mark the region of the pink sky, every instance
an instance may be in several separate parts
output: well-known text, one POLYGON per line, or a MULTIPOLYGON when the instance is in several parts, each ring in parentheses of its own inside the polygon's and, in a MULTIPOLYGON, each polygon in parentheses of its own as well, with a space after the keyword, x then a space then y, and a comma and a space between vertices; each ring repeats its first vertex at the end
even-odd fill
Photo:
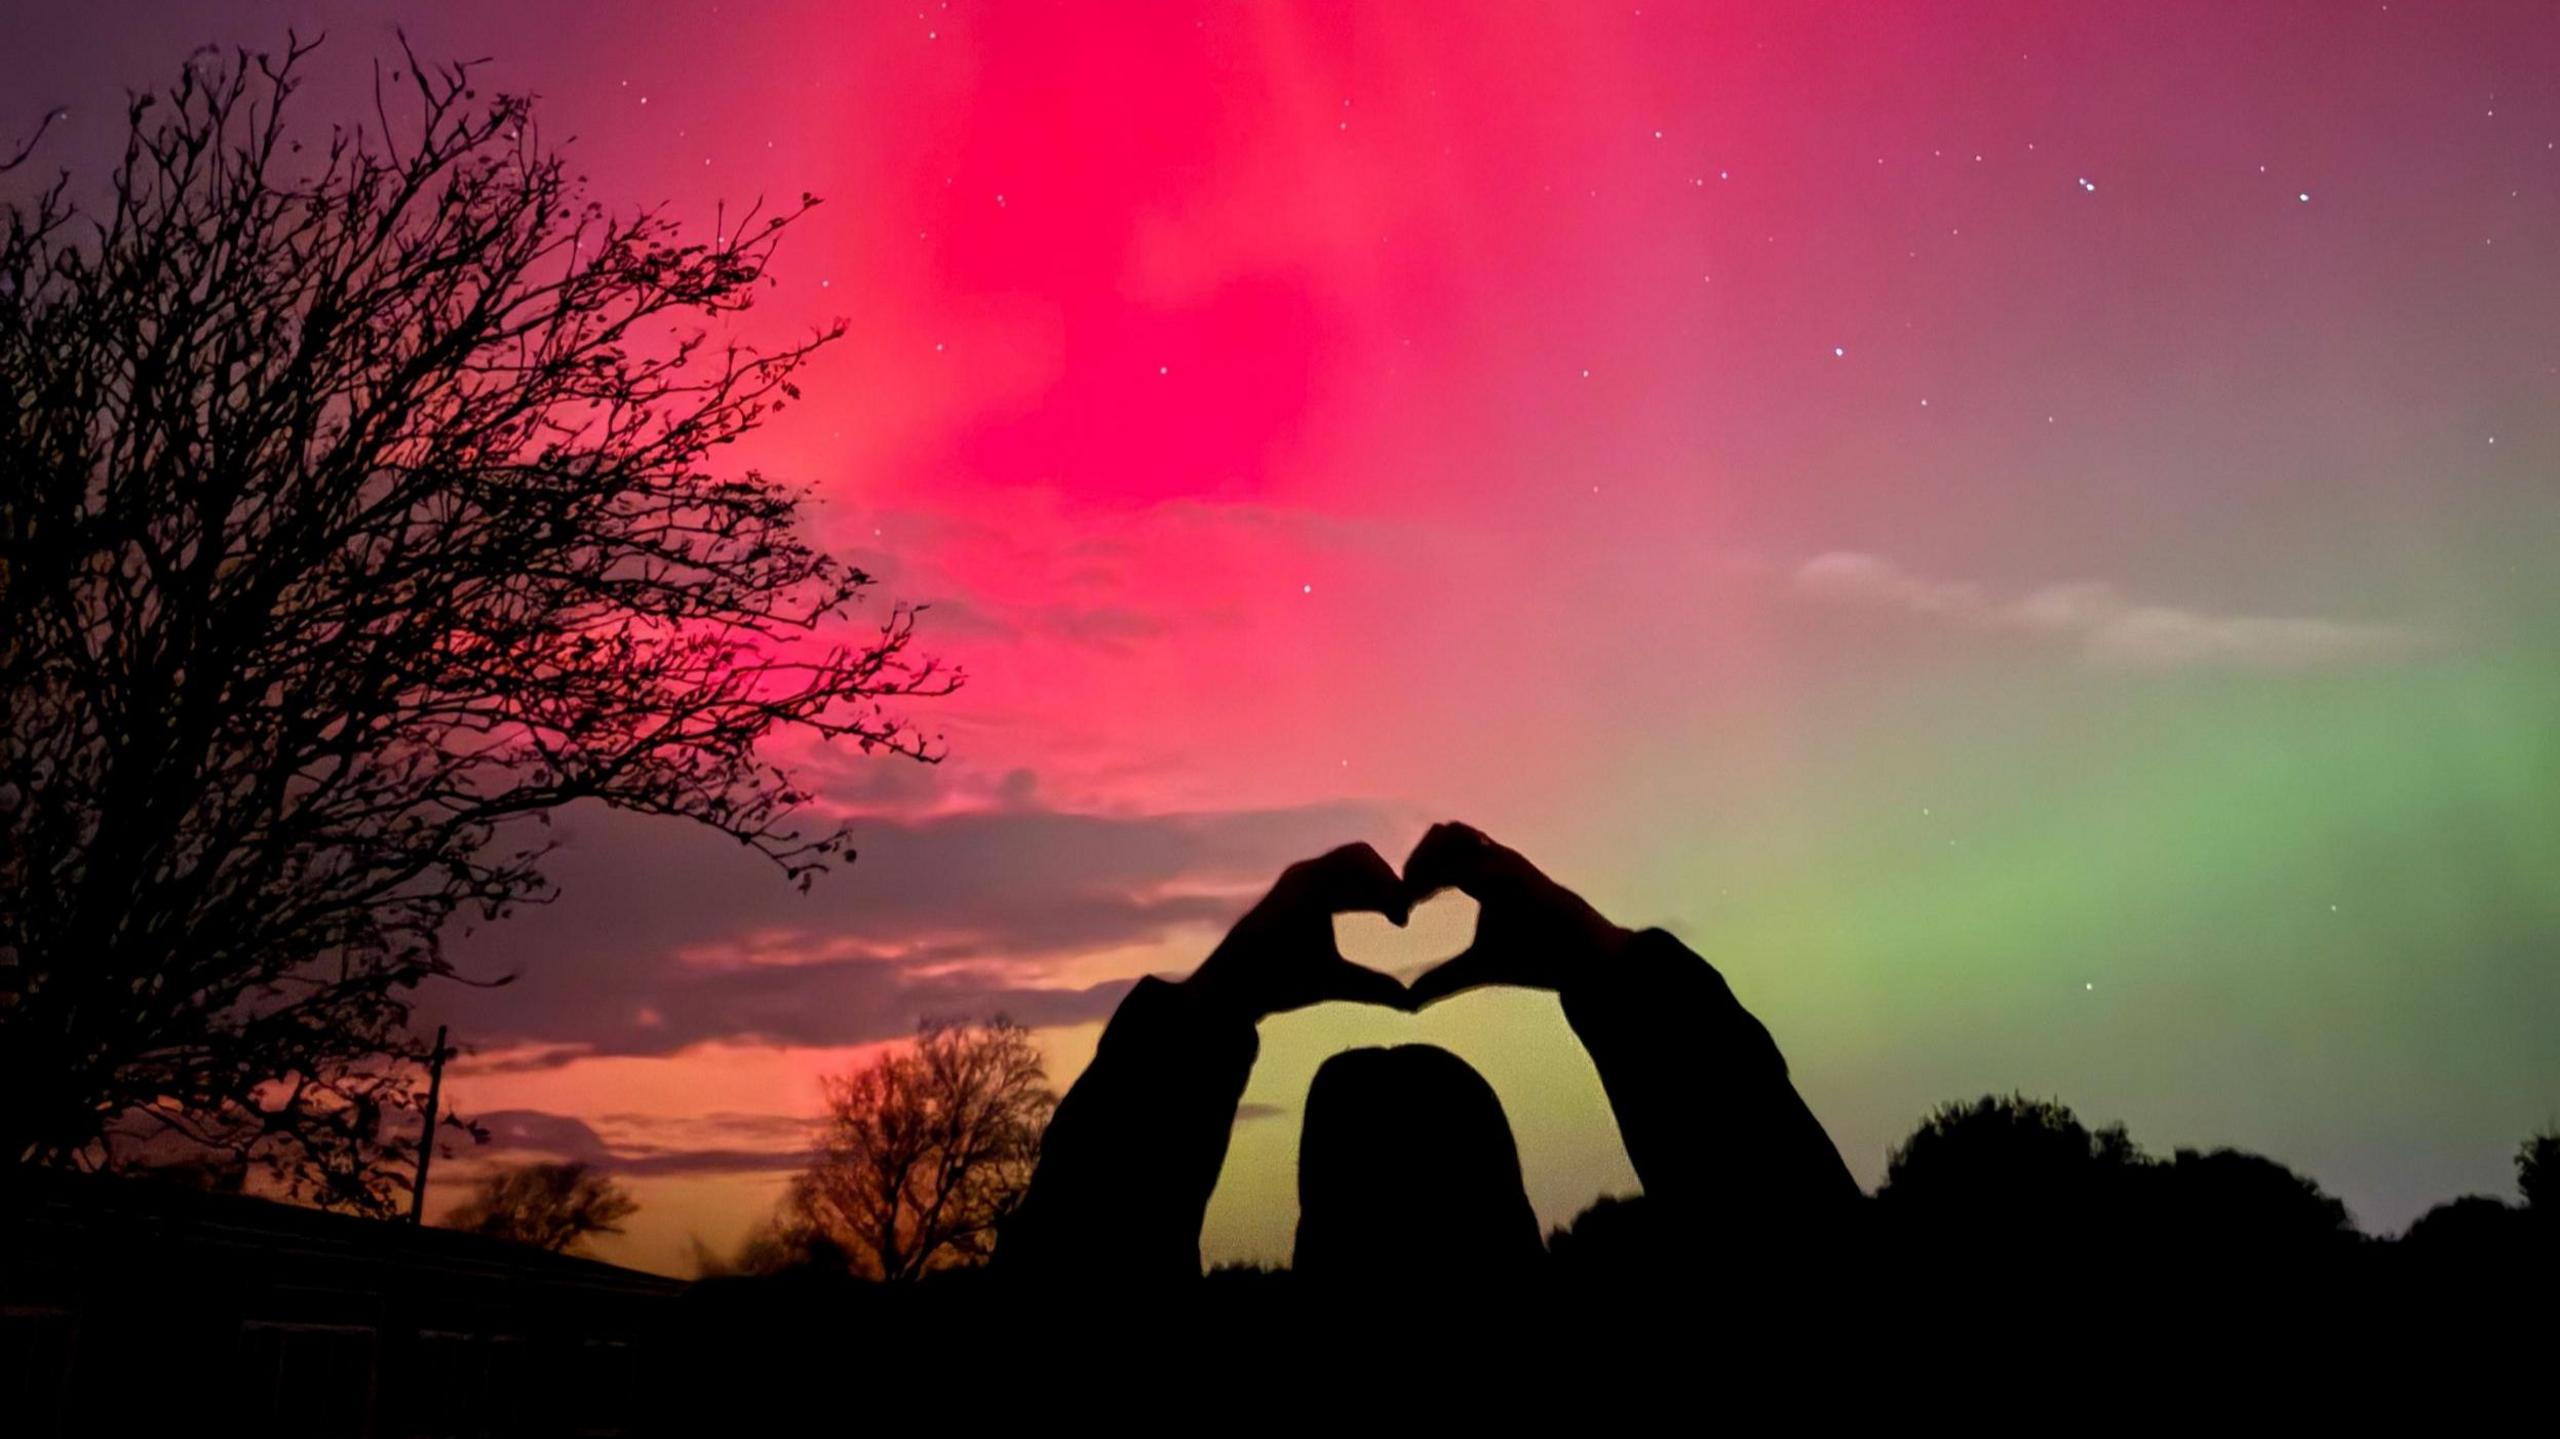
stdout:
MULTIPOLYGON (((2500 1189, 2506 1148, 2560 1102, 2560 1044, 2518 1016, 2551 1012, 2555 837, 2548 682, 2560 372, 2560 14, 2545 6, 2085 6, 724 4, 630 8, 522 0, 426 7, 405 18, 422 53, 491 56, 489 86, 529 90, 608 204, 661 200, 697 226, 752 197, 822 196, 747 330, 779 337, 842 315, 851 331, 740 460, 816 486, 820 534, 926 612, 922 639, 971 683, 914 716, 949 742, 941 768, 802 754, 830 807, 867 816, 860 862, 804 898, 712 837, 587 813, 566 818, 562 903, 458 951, 520 984, 442 1006, 481 1053, 450 1086, 465 1110, 512 1113, 523 1144, 623 1167, 645 1207, 612 1257, 681 1269, 690 1235, 727 1244, 766 1207, 816 1082, 931 1011, 1006 1006, 1041 1026, 1063 1085, 1129 976, 1185 970, 1281 863, 1356 838, 1399 856, 1431 819, 1465 817, 1524 849, 1628 924, 1669 924, 1727 969, 1862 1178, 1931 1102, 1991 1088, 2053 1093, 2156 1144, 2243 1143, 2305 1167, 2384 1228, 2462 1189, 2500 1189)), ((1512 1114, 1540 1211, 1553 1222, 1632 1182, 1595 1081, 1549 999, 1495 994, 1406 1018, 1325 1010, 1273 1023, 1206 1240, 1212 1257, 1286 1257, 1297 1096, 1326 1052, 1422 1035, 1483 1067, 1512 1114)), ((0 80, 76 76, 75 125, 108 125, 115 86, 155 80, 199 40, 274 42, 289 22, 333 32, 305 101, 319 119, 357 93, 393 9, 205 3, 117 33, 55 6, 0 80)), ((1358 941, 1389 967, 1455 948, 1463 914, 1411 942, 1358 941)))

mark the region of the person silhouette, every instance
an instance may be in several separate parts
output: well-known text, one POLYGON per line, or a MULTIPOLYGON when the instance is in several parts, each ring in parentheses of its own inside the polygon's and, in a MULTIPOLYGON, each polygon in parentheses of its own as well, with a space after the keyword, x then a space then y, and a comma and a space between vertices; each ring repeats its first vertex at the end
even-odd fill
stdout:
POLYGON ((1349 1050, 1329 1058, 1312 1078, 1305 1103, 1298 1172, 1300 1211, 1292 1267, 1306 1281, 1331 1285, 1421 1284, 1456 1288, 1515 1281, 1535 1271, 1545 1254, 1507 1118, 1489 1083, 1460 1057, 1434 1045, 1349 1050))
MULTIPOLYGON (((1599 1072, 1629 1156, 1665 1234, 1744 1237, 1761 1259, 1827 1240, 1855 1214, 1862 1196, 1827 1134, 1792 1086, 1779 1048, 1711 965, 1665 931, 1623 929, 1519 855, 1462 823, 1429 829, 1398 873, 1368 844, 1351 844, 1289 867, 1186 980, 1141 979, 1112 1015, 1090 1064, 1056 1108, 1026 1198, 1002 1230, 994 1264, 1012 1275, 1124 1285, 1197 1279, 1200 1227, 1256 1055, 1260 1019, 1320 1002, 1343 1001, 1414 1010, 1484 985, 1552 990, 1599 1072), (1407 985, 1344 959, 1332 938, 1334 914, 1376 911, 1401 926, 1415 903, 1450 888, 1480 906, 1471 947, 1407 985)), ((1409 1046, 1337 1055, 1311 1085, 1302 1144, 1299 1265, 1320 1276, 1391 1264, 1415 1275, 1500 1274, 1519 1266, 1536 1240, 1506 1119, 1482 1078, 1446 1051, 1409 1046)))

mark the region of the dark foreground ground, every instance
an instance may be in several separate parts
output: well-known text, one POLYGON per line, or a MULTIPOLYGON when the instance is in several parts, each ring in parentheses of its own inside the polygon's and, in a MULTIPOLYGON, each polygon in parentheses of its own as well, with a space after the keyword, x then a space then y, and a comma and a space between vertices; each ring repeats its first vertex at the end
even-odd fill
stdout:
POLYGON ((1860 1235, 1816 1253, 1770 1251, 1740 1238, 1682 1255, 1655 1241, 1555 1265, 1539 1280, 1492 1290, 1451 1280, 1315 1287, 1288 1273, 1223 1272, 1176 1293, 1042 1289, 964 1273, 898 1292, 814 1272, 684 1283, 494 1241, 132 1181, 48 1174, 13 1181, 0 1263, 0 1433, 342 1435, 975 1433, 1001 1427, 1266 1429, 1280 1423, 1603 1428, 1791 1427, 1815 1421, 2157 1429, 2214 1421, 2301 1425, 2314 1415, 2442 1429, 2521 1403, 2513 1428, 2542 1433, 2560 1366, 2552 1253, 2507 1235, 2432 1249, 2359 1241, 2316 1251, 2109 1245, 2067 1235, 1860 1235))

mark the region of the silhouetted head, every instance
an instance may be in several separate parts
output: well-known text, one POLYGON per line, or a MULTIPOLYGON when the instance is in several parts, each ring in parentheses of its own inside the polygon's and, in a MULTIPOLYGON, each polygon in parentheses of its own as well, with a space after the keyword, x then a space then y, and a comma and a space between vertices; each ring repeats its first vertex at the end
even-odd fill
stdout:
POLYGON ((1516 1146, 1500 1103, 1483 1077, 1450 1052, 1428 1044, 1346 1051, 1328 1060, 1314 1076, 1307 1098, 1299 1161, 1300 1216, 1293 1268, 1310 1279, 1390 1282, 1506 1279, 1532 1270, 1545 1255, 1536 1218, 1525 1194, 1516 1146))

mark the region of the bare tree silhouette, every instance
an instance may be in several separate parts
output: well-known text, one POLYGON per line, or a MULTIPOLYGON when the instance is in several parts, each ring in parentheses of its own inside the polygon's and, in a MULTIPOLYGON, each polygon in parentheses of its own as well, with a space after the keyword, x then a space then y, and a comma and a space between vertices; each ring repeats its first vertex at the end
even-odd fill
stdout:
POLYGON ((499 1168, 482 1177, 473 1195, 446 1217, 444 1226, 535 1246, 553 1252, 566 1252, 591 1234, 621 1234, 621 1222, 637 1211, 638 1204, 618 1181, 582 1162, 540 1162, 499 1168))
POLYGON ((551 895, 541 865, 548 812, 579 799, 700 822, 762 853, 800 883, 851 853, 843 829, 804 835, 791 822, 806 795, 759 747, 786 731, 927 760, 936 750, 883 703, 946 694, 958 678, 912 653, 910 608, 856 627, 851 611, 873 581, 803 539, 799 493, 756 473, 714 474, 714 456, 797 396, 793 374, 840 326, 767 351, 715 339, 707 327, 748 306, 784 231, 807 207, 724 218, 709 243, 683 242, 663 215, 610 216, 541 141, 525 99, 478 94, 466 65, 377 70, 374 116, 305 147, 286 122, 304 43, 278 57, 197 55, 166 93, 135 97, 106 207, 83 214, 66 177, 9 206, 0 240, 0 894, 0 1160, 113 1165, 121 1132, 160 1131, 247 1157, 322 1204, 386 1211, 413 1151, 423 1042, 407 1026, 413 988, 453 971, 440 946, 450 919, 491 919, 551 895))
POLYGON ((982 1025, 927 1021, 911 1050, 885 1055, 861 1071, 825 1080, 828 1113, 818 1155, 785 1200, 789 1223, 803 1232, 799 1248, 831 1243, 863 1275, 894 1282, 914 1281, 937 1269, 980 1263, 992 1254, 997 1226, 1015 1207, 1028 1185, 1048 1117, 1056 1102, 1027 1030, 1000 1016, 982 1025))

